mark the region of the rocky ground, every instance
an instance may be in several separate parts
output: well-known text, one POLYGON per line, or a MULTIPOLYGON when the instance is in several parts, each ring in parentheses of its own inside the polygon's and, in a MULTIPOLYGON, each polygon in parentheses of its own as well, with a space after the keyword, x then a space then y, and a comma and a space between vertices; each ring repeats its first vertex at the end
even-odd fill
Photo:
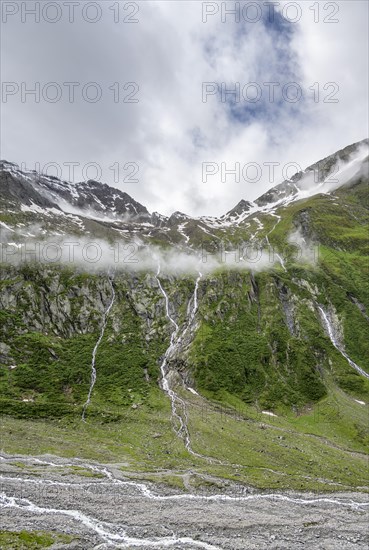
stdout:
POLYGON ((333 550, 340 549, 367 549, 369 544, 369 504, 367 495, 363 493, 318 494, 276 493, 258 492, 253 489, 226 483, 222 489, 210 485, 207 489, 183 491, 157 484, 135 481, 132 474, 122 473, 119 464, 101 465, 51 456, 33 457, 3 455, 0 460, 2 530, 10 531, 31 530, 54 531, 77 536, 72 542, 53 544, 53 549, 157 548, 168 548, 192 550, 196 548, 232 550, 259 549, 275 549, 294 550, 300 548, 333 550))

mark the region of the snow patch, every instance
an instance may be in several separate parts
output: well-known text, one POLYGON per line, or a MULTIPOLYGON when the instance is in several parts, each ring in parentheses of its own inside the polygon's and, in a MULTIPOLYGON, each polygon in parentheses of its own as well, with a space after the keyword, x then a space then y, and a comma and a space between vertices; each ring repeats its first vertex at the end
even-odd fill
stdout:
POLYGON ((184 229, 187 224, 187 222, 184 222, 178 226, 178 231, 184 238, 186 242, 187 243, 188 243, 190 239, 188 235, 184 232, 184 229))
POLYGON ((6 229, 13 232, 16 231, 10 227, 5 223, 1 221, 0 220, 0 225, 6 229))

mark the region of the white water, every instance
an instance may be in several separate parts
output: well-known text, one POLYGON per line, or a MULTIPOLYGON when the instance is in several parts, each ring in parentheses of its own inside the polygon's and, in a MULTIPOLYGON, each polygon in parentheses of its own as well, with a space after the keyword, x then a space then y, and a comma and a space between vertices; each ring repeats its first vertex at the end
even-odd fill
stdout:
POLYGON ((203 273, 199 272, 199 276, 196 280, 195 284, 194 297, 194 304, 192 314, 192 318, 193 318, 198 308, 198 290, 200 279, 202 278, 202 274, 203 273))
MULTIPOLYGON (((170 345, 166 351, 160 369, 161 369, 163 390, 167 393, 171 400, 172 417, 179 425, 178 430, 174 427, 176 434, 184 440, 185 447, 188 451, 192 455, 205 460, 210 463, 215 463, 225 465, 230 464, 211 457, 195 452, 192 448, 190 436, 188 428, 188 420, 186 402, 175 393, 170 387, 167 369, 168 358, 177 347, 193 322, 198 308, 198 293, 199 283, 202 277, 201 271, 196 279, 194 292, 192 300, 190 300, 187 311, 189 319, 185 329, 179 335, 179 328, 177 324, 170 315, 169 308, 169 300, 168 296, 163 288, 159 279, 160 269, 159 264, 156 277, 159 287, 165 299, 166 309, 166 315, 175 328, 171 336, 170 345), (183 412, 183 417, 178 411, 178 404, 183 412)), ((195 390, 190 389, 192 394, 195 390)))
MULTIPOLYGON (((133 481, 127 481, 116 478, 107 467, 94 465, 77 460, 73 463, 67 463, 62 460, 58 463, 31 457, 0 457, 5 462, 17 462, 20 458, 24 461, 57 468, 75 466, 76 462, 85 468, 105 476, 107 482, 86 480, 81 483, 71 482, 61 482, 40 478, 29 478, 0 476, 0 480, 19 484, 61 485, 73 487, 83 485, 112 485, 130 488, 138 491, 142 498, 154 501, 206 501, 222 503, 236 503, 245 502, 266 501, 290 503, 294 505, 314 507, 320 504, 325 504, 340 508, 347 508, 362 512, 369 508, 369 503, 327 497, 303 498, 298 495, 292 495, 269 493, 245 495, 241 494, 233 496, 224 494, 206 495, 187 493, 164 495, 154 493, 147 485, 133 481)), ((26 498, 17 498, 2 492, 0 496, 0 508, 16 508, 35 515, 46 515, 67 516, 93 532, 105 543, 116 548, 143 547, 153 547, 162 548, 177 547, 181 544, 194 546, 208 550, 221 550, 217 546, 187 537, 182 537, 175 535, 164 537, 153 537, 149 539, 144 538, 130 537, 122 525, 99 520, 78 510, 47 507, 43 507, 26 498)))
POLYGON ((170 344, 168 348, 165 353, 163 361, 160 368, 162 376, 162 385, 165 392, 168 393, 172 401, 172 410, 173 408, 173 401, 175 398, 175 394, 170 390, 166 367, 167 365, 167 358, 169 354, 175 347, 174 342, 179 329, 178 325, 171 316, 169 310, 169 299, 167 294, 164 290, 162 286, 159 278, 160 270, 160 265, 159 265, 156 277, 158 284, 160 290, 164 297, 165 301, 166 315, 167 317, 173 325, 174 329, 171 334, 170 344))
POLYGON ((103 338, 105 331, 110 311, 114 303, 115 299, 115 292, 114 288, 113 283, 109 276, 109 280, 112 292, 111 300, 104 314, 103 323, 98 340, 97 341, 93 350, 91 366, 91 379, 90 386, 87 399, 84 405, 82 415, 82 419, 85 423, 85 416, 87 408, 91 400, 92 393, 96 380, 97 375, 96 368, 96 357, 99 346, 103 338))
MULTIPOLYGON (((52 485, 75 486, 82 485, 86 486, 91 485, 109 485, 113 484, 136 489, 144 498, 155 501, 175 501, 184 500, 205 501, 228 502, 249 502, 261 500, 268 500, 284 502, 288 502, 293 504, 310 505, 322 503, 331 504, 341 507, 346 507, 358 510, 368 508, 369 502, 360 502, 356 501, 331 498, 325 496, 313 498, 303 498, 297 495, 293 496, 280 493, 256 493, 247 495, 241 494, 235 496, 224 494, 205 495, 201 494, 185 493, 166 495, 155 494, 145 483, 139 482, 122 480, 115 477, 108 467, 98 466, 75 459, 79 465, 94 472, 104 475, 108 482, 86 480, 82 483, 70 482, 59 482, 51 480, 36 478, 29 478, 6 476, 0 475, 0 480, 9 481, 16 483, 45 484, 52 485)), ((76 466, 76 463, 68 463, 62 462, 58 464, 24 456, 12 458, 1 458, 5 461, 18 461, 20 457, 24 461, 33 461, 46 466, 61 467, 76 466)))
POLYGON ((350 365, 352 367, 363 376, 369 379, 369 374, 360 367, 348 356, 343 347, 338 341, 335 336, 335 332, 329 319, 326 313, 322 307, 318 305, 318 308, 321 314, 322 320, 331 341, 334 346, 341 354, 347 361, 350 365))
POLYGON ((276 254, 276 256, 278 259, 284 271, 287 272, 287 270, 285 266, 285 264, 283 260, 279 254, 276 254))
POLYGON ((34 514, 48 514, 69 516, 89 529, 93 531, 102 539, 116 547, 127 548, 134 546, 139 547, 156 547, 160 548, 167 547, 171 547, 180 544, 188 544, 209 550, 220 550, 219 547, 199 541, 195 541, 189 537, 178 537, 174 535, 170 537, 164 537, 149 539, 141 539, 128 536, 126 531, 121 526, 106 522, 100 521, 77 510, 50 508, 40 507, 29 500, 24 498, 9 497, 3 491, 0 495, 0 506, 3 508, 16 508, 30 512, 34 514))
MULTIPOLYGON (((170 314, 169 307, 169 298, 162 285, 159 278, 160 272, 160 264, 159 264, 156 277, 160 290, 163 295, 165 300, 166 316, 173 325, 174 329, 171 335, 170 344, 166 351, 160 368, 162 377, 162 384, 163 390, 167 393, 171 400, 172 418, 179 424, 179 428, 174 427, 177 436, 183 438, 187 450, 195 456, 204 458, 194 451, 191 446, 191 442, 188 427, 188 420, 185 400, 179 397, 177 393, 171 389, 168 374, 167 364, 169 356, 175 351, 181 340, 181 334, 179 334, 179 327, 170 314), (183 416, 178 412, 180 407, 183 412, 183 416)), ((193 306, 189 314, 189 321, 185 329, 182 333, 182 338, 193 321, 198 307, 198 292, 199 282, 202 277, 201 272, 195 282, 195 288, 192 301, 193 306)))

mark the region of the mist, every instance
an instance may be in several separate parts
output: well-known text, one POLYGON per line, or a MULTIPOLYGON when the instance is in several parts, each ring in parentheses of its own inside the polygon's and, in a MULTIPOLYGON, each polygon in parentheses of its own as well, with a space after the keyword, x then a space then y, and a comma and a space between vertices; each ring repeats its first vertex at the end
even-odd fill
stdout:
POLYGON ((160 272, 172 275, 194 275, 199 273, 208 274, 220 269, 243 270, 259 272, 273 268, 276 263, 280 262, 272 247, 261 247, 254 243, 243 242, 240 246, 232 248, 226 246, 222 243, 211 253, 202 248, 195 251, 171 247, 165 248, 144 243, 139 240, 109 242, 99 239, 78 238, 71 236, 35 237, 41 228, 33 225, 21 232, 4 228, 1 233, 0 252, 0 263, 16 266, 29 262, 34 262, 44 265, 55 265, 79 269, 90 273, 122 271, 133 272, 157 272, 160 266, 160 272), (28 236, 26 240, 20 237, 28 236))
POLYGON ((361 177, 368 176, 368 144, 362 144, 355 152, 351 154, 349 160, 345 161, 340 158, 334 166, 334 168, 322 182, 317 183, 317 176, 316 171, 306 171, 296 185, 299 189, 298 198, 307 198, 320 193, 331 193, 343 186, 348 185, 355 180, 359 180, 361 177))

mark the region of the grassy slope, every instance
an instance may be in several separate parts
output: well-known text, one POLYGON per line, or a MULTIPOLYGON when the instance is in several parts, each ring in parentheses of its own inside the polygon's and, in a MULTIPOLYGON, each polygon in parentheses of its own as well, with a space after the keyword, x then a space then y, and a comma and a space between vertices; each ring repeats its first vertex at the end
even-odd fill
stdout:
POLYGON ((251 484, 261 488, 287 488, 321 490, 341 490, 349 487, 362 488, 367 484, 367 456, 365 452, 368 442, 358 433, 367 423, 367 410, 338 393, 299 414, 291 414, 275 417, 268 417, 249 405, 233 402, 235 408, 207 404, 195 397, 189 397, 189 424, 194 450, 223 461, 224 465, 210 464, 189 454, 171 429, 169 402, 159 390, 152 390, 145 404, 137 409, 125 409, 122 420, 107 424, 95 419, 85 424, 78 420, 22 420, 3 416, 2 421, 2 448, 8 452, 22 452, 28 454, 52 453, 68 457, 74 456, 106 462, 122 462, 124 470, 145 473, 160 470, 172 470, 178 472, 190 469, 200 474, 205 472, 251 484))
MULTIPOLYGON (((274 216, 264 216, 260 239, 268 234, 271 244, 287 255, 288 274, 278 266, 267 272, 257 273, 253 282, 249 273, 221 271, 203 280, 200 287, 199 326, 189 360, 197 386, 208 402, 185 393, 189 403, 189 425, 195 451, 237 464, 239 467, 210 465, 188 454, 171 429, 169 401, 157 387, 160 357, 168 344, 168 324, 163 314, 163 302, 155 289, 148 289, 142 277, 134 283, 140 298, 145 295, 152 307, 152 328, 142 338, 143 324, 127 281, 124 276, 115 283, 118 299, 98 354, 98 378, 86 425, 79 421, 82 406, 88 391, 92 348, 98 336, 99 311, 91 313, 89 333, 67 338, 46 331, 19 334, 24 324, 22 312, 11 307, 1 313, 5 332, 0 340, 11 342, 17 369, 2 368, 0 382, 2 411, 13 415, 2 420, 2 449, 8 452, 41 453, 45 452, 127 463, 127 468, 145 472, 159 468, 192 468, 238 479, 262 487, 326 488, 362 487, 365 483, 368 443, 368 406, 359 405, 354 399, 369 401, 369 384, 353 370, 324 334, 315 306, 333 304, 342 323, 345 348, 353 360, 367 370, 369 354, 368 322, 351 298, 356 298, 369 312, 369 289, 365 275, 367 268, 367 230, 368 218, 363 185, 351 192, 341 190, 335 198, 320 196, 289 206, 278 225, 274 216), (302 213, 308 212, 310 237, 320 241, 318 266, 294 260, 285 236, 297 227, 302 213), (287 325, 286 303, 295 321, 291 331, 287 325), (260 412, 271 408, 279 417, 268 417, 260 412), (118 322, 119 330, 113 330, 113 324, 118 322)), ((181 320, 184 316, 187 301, 193 290, 193 281, 163 280, 181 320)), ((99 288, 99 276, 85 276, 65 273, 63 281, 67 288, 85 283, 99 288)), ((31 273, 26 284, 40 288, 44 283, 31 273)), ((240 227, 235 238, 247 239, 250 229, 240 227)), ((17 284, 17 278, 12 274, 1 286, 17 284)), ((24 295, 23 308, 34 307, 24 295)))

